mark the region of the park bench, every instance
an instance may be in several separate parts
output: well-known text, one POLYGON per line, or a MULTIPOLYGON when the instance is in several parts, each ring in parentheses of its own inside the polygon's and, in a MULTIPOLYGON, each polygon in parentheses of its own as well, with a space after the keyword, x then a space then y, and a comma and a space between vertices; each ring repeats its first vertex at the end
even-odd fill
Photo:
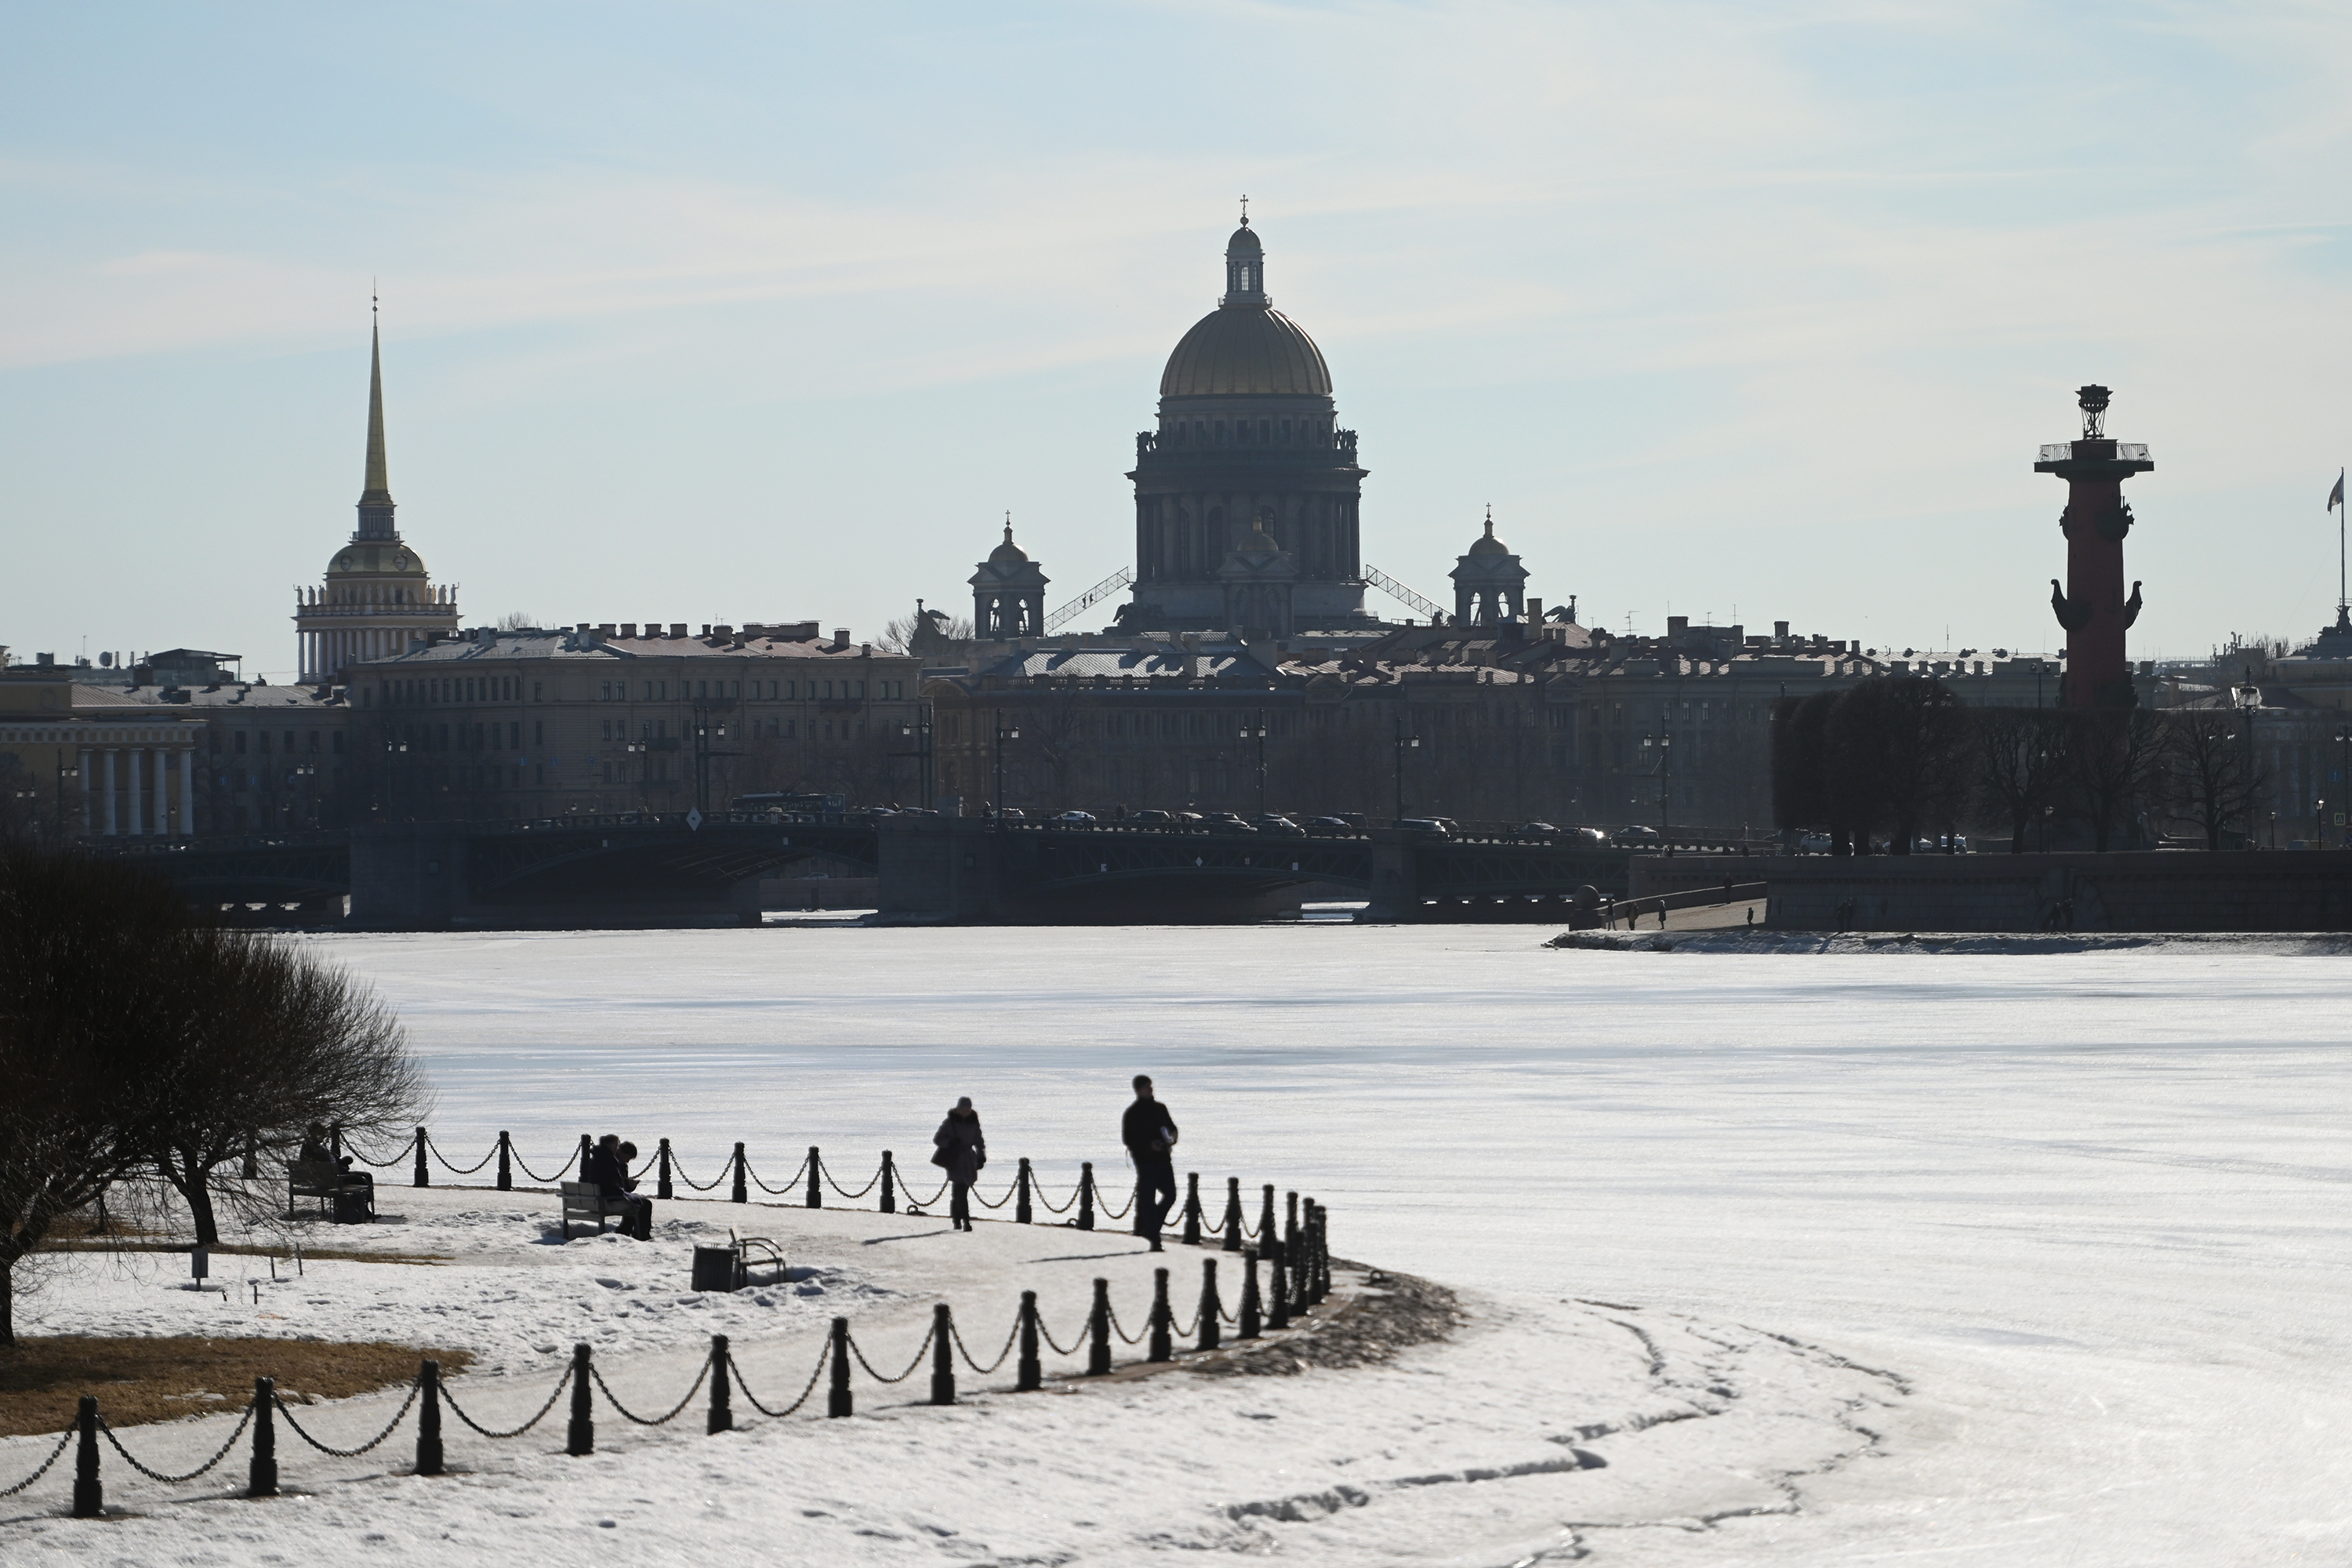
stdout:
POLYGON ((572 1239, 572 1228, 574 1224, 593 1224, 597 1234, 603 1234, 604 1218, 625 1216, 629 1207, 626 1198, 604 1198, 596 1183, 567 1181, 561 1183, 562 1239, 572 1239))
POLYGON ((305 1198, 317 1199, 320 1211, 335 1223, 356 1223, 373 1219, 373 1184, 352 1182, 333 1162, 294 1162, 288 1163, 289 1215, 295 1212, 297 1203, 305 1198))

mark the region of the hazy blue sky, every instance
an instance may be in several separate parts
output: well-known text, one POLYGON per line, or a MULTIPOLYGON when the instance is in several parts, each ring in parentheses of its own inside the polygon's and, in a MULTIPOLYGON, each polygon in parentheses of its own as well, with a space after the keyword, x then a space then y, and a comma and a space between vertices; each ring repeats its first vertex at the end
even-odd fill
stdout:
POLYGON ((0 637, 16 654, 204 645, 289 670, 291 600, 352 528, 361 470, 370 279, 382 279, 392 479, 403 529, 477 623, 519 609, 548 621, 818 619, 870 636, 919 595, 953 605, 1007 508, 1062 600, 1130 560, 1128 468, 1168 349, 1214 302, 1237 194, 1250 194, 1276 298, 1325 348, 1344 422, 1362 432, 1367 559, 1434 595, 1487 504, 1549 601, 1579 595, 1584 620, 1657 631, 1668 611, 1907 646, 2056 647, 2045 584, 2063 570, 2059 481, 2032 472, 2035 444, 2073 434, 2072 386, 2114 385, 2113 432, 2154 445, 2127 564, 2147 584, 2136 655, 2195 653, 2232 631, 2309 635, 2333 614, 2336 538, 2322 503, 2352 438, 2352 5, 1711 4, 1437 5, 54 6, 7 0, 0 72, 0 637))

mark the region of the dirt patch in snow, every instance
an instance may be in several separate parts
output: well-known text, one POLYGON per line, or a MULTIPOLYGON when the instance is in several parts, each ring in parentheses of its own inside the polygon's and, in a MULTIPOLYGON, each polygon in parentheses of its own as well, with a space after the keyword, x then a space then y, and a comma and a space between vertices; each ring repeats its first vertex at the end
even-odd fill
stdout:
POLYGON ((1466 1319, 1455 1292, 1433 1281, 1412 1276, 1372 1270, 1334 1259, 1333 1269, 1363 1270, 1363 1279, 1342 1299, 1336 1295, 1301 1321, 1305 1328, 1271 1343, 1237 1349, 1189 1362, 1192 1371, 1209 1375, 1294 1375, 1314 1369, 1339 1370, 1383 1364, 1406 1349, 1448 1339, 1466 1319))
POLYGON ((96 1394, 105 1421, 113 1427, 237 1410, 252 1398, 255 1377, 273 1376, 280 1397, 289 1404, 306 1404, 401 1385, 415 1377, 423 1356, 438 1358, 445 1374, 459 1372, 474 1359, 467 1350, 426 1350, 382 1342, 342 1343, 270 1338, 239 1338, 56 1336, 20 1338, 16 1345, 0 1349, 0 1436, 52 1435, 72 1425, 80 1394, 96 1394))

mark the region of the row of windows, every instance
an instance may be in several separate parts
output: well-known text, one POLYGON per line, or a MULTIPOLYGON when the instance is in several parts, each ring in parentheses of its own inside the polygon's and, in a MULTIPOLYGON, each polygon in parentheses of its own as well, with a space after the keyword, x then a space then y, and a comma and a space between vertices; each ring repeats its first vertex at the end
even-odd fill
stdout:
MULTIPOLYGON (((866 700, 868 683, 866 679, 814 679, 751 680, 749 700, 866 700)), ((679 700, 745 700, 743 680, 680 680, 679 700)), ((629 701, 630 684, 626 679, 599 682, 598 700, 604 701, 629 701)), ((873 681, 878 700, 905 700, 907 682, 901 679, 873 681)), ((667 701, 667 680, 641 681, 642 701, 667 701)))
MULTIPOLYGON (((386 682, 383 690, 387 705, 521 700, 524 681, 515 676, 410 678, 386 682)), ((802 681, 768 679, 749 681, 751 700, 865 700, 868 681, 828 679, 802 681)), ((742 700, 746 683, 740 680, 679 680, 679 700, 742 700)), ((879 700, 905 700, 908 683, 902 679, 873 681, 879 700)), ((630 681, 599 681, 598 700, 629 700, 630 681)), ((668 701, 668 680, 640 681, 643 701, 668 701)), ((530 700, 543 701, 544 682, 530 681, 530 700)), ((362 695, 362 706, 373 706, 376 689, 365 688, 362 695)))
POLYGON ((1328 446, 1330 427, 1318 422, 1303 420, 1295 422, 1290 419, 1260 418, 1255 420, 1239 419, 1232 421, 1198 419, 1174 422, 1171 435, 1177 445, 1274 445, 1313 440, 1328 446))
MULTIPOLYGON (((240 729, 232 732, 231 749, 235 754, 247 754, 249 750, 264 755, 272 752, 273 732, 266 730, 248 731, 240 729)), ((286 753, 294 753, 299 749, 314 754, 321 752, 321 731, 311 729, 305 731, 284 730, 278 749, 286 753), (298 747, 298 735, 307 733, 307 747, 298 747)), ((330 743, 326 749, 333 754, 342 754, 344 748, 344 734, 339 730, 330 732, 330 743)), ((219 731, 211 731, 211 743, 216 748, 219 744, 219 731)))

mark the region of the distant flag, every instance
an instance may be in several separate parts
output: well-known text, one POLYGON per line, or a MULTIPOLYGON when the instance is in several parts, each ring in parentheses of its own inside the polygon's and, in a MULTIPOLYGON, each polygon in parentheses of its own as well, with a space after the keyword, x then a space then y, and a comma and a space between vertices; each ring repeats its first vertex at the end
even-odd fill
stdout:
POLYGON ((2334 510, 2346 505, 2346 483, 2344 472, 2340 470, 2338 479, 2329 495, 2326 505, 2326 510, 2334 510))

